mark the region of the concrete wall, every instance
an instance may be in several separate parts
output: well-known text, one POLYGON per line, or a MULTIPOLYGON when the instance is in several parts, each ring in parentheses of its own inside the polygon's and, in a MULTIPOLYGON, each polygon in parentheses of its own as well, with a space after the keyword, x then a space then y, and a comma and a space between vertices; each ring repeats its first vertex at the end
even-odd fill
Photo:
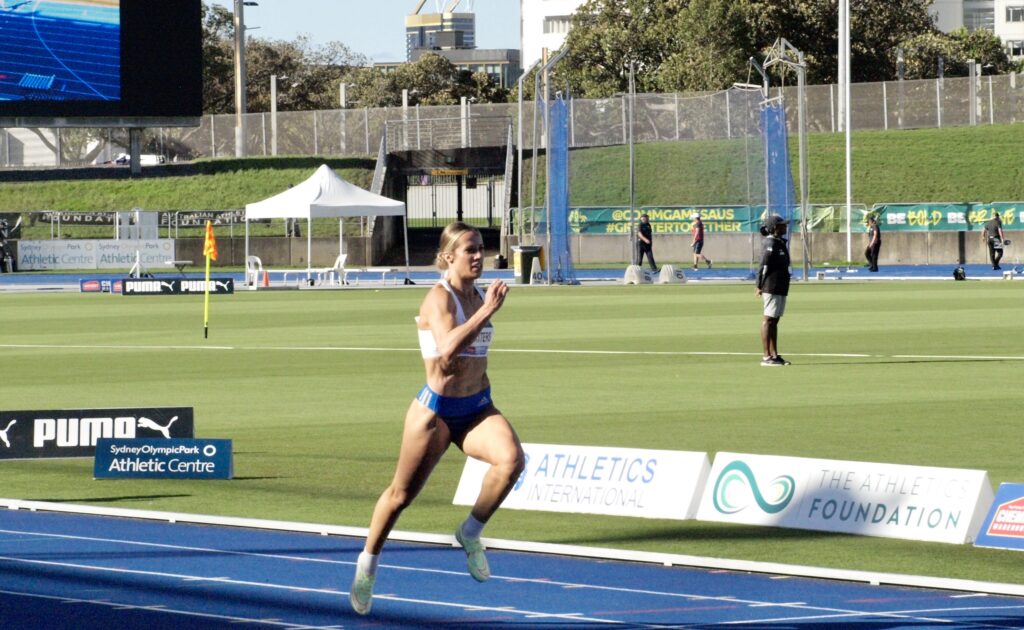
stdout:
MULTIPOLYGON (((305 237, 297 238, 275 237, 255 237, 250 239, 250 255, 258 256, 265 267, 294 267, 299 268, 307 266, 307 241, 305 237)), ((218 259, 211 266, 244 266, 245 250, 245 237, 226 238, 217 237, 218 259)), ((311 267, 331 267, 339 253, 339 243, 337 237, 313 237, 311 244, 311 267)), ((368 239, 361 237, 345 237, 345 250, 348 255, 347 265, 355 267, 371 265, 367 261, 368 239)), ((203 260, 203 238, 178 238, 176 242, 176 257, 180 260, 192 260, 197 263, 203 260)))
MULTIPOLYGON (((927 232, 905 233, 884 232, 879 264, 950 264, 959 262, 959 234, 952 232, 927 232)), ((570 240, 574 262, 581 263, 627 264, 631 259, 630 241, 627 236, 575 235, 570 240)), ((372 243, 365 237, 345 237, 345 247, 349 266, 364 267, 380 264, 380 258, 387 249, 402 244, 401 222, 383 222, 379 220, 372 243)), ((307 238, 259 237, 250 239, 250 254, 259 256, 266 267, 306 267, 307 238)), ((754 234, 710 234, 705 242, 704 254, 717 263, 746 263, 760 259, 761 236, 754 234)), ((658 263, 693 264, 689 235, 655 235, 654 254, 658 263)), ((846 262, 846 235, 833 233, 812 235, 811 262, 816 265, 846 262)), ((242 266, 244 262, 245 237, 226 238, 218 237, 219 260, 213 266, 242 266)), ((312 267, 332 266, 340 250, 337 237, 312 238, 312 267)), ((965 263, 988 263, 988 249, 978 232, 964 233, 965 263)), ((176 258, 184 260, 202 261, 202 238, 176 239, 176 258)), ((852 258, 855 263, 864 260, 865 234, 854 234, 852 241, 852 258)), ((798 233, 791 239, 791 252, 795 263, 802 258, 801 240, 798 233)), ((1013 264, 1015 248, 1006 251, 1005 261, 1013 264)), ((488 257, 497 253, 495 244, 488 244, 488 257)), ((516 245, 514 237, 509 243, 516 245)))
MULTIPOLYGON (((879 260, 880 264, 936 264, 957 263, 960 259, 959 234, 954 232, 883 232, 883 241, 879 260)), ((625 264, 631 259, 629 236, 575 235, 570 240, 574 261, 581 263, 602 263, 625 264)), ((715 262, 730 263, 744 263, 760 258, 761 236, 756 234, 709 234, 705 240, 704 254, 715 262)), ((845 233, 816 233, 811 236, 810 256, 812 264, 838 263, 847 261, 847 241, 845 233)), ((691 239, 689 235, 654 235, 654 256, 659 263, 692 263, 691 239)), ((988 249, 978 232, 964 233, 965 263, 984 263, 988 261, 988 249)), ((851 243, 852 259, 855 263, 863 260, 867 240, 865 234, 854 234, 851 243)), ((791 237, 791 254, 796 261, 802 258, 802 248, 800 234, 791 237)), ((1005 258, 1009 263, 1014 260, 1013 248, 1007 250, 1005 258)))

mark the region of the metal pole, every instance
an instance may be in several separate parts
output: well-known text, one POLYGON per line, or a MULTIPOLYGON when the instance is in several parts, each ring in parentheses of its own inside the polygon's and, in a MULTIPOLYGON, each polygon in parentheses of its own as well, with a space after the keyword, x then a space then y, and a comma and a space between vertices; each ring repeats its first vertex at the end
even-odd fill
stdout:
POLYGON ((888 114, 887 95, 887 91, 886 82, 883 81, 882 83, 883 117, 884 129, 888 131, 888 114))
POLYGON ((841 81, 843 88, 843 96, 841 106, 843 110, 843 124, 845 136, 846 202, 847 236, 847 260, 852 261, 852 146, 851 127, 850 62, 850 23, 849 0, 840 0, 842 8, 841 14, 843 18, 842 30, 844 37, 841 43, 843 48, 842 57, 845 61, 841 81))
POLYGON ((628 97, 629 111, 628 124, 629 166, 630 216, 630 242, 633 259, 633 264, 639 264, 643 261, 637 260, 637 238, 635 226, 636 217, 635 180, 634 126, 634 108, 635 90, 634 73, 635 67, 632 59, 629 68, 629 92, 628 97))
POLYGON ((803 53, 799 51, 797 72, 798 80, 798 122, 799 144, 799 172, 801 191, 801 225, 803 248, 803 281, 808 280, 810 263, 809 256, 810 246, 809 242, 808 217, 810 208, 809 199, 809 176, 807 160, 806 99, 806 67, 803 53))
POLYGON ((234 10, 233 21, 234 25, 235 85, 235 157, 244 157, 246 153, 245 140, 246 87, 247 83, 246 72, 245 49, 244 0, 234 0, 234 10))
POLYGON ((270 83, 271 95, 270 107, 271 109, 271 155, 278 156, 278 125, 277 108, 278 98, 277 75, 271 75, 271 85, 270 83))
POLYGON ((523 133, 524 115, 523 111, 524 101, 523 90, 525 77, 536 68, 540 62, 540 59, 531 65, 518 79, 518 114, 517 151, 518 155, 517 202, 519 209, 517 220, 517 231, 519 238, 519 243, 522 243, 524 223, 523 218, 523 154, 523 133))
POLYGON ((977 91, 976 87, 977 67, 975 60, 971 59, 967 61, 969 85, 969 126, 977 126, 977 91))
POLYGON ((402 138, 402 148, 407 151, 409 147, 408 128, 409 124, 408 117, 409 95, 408 89, 402 88, 402 125, 403 129, 402 138))

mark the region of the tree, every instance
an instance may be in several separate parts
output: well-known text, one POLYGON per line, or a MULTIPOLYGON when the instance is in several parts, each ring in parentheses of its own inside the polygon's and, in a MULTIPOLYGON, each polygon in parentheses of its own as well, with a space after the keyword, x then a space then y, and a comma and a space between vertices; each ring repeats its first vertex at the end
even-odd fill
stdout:
POLYGON ((417 61, 403 64, 392 72, 386 73, 376 68, 362 68, 349 73, 345 79, 353 84, 350 100, 356 107, 375 107, 400 106, 402 102, 402 91, 407 89, 409 105, 456 105, 464 97, 474 99, 478 102, 504 102, 508 97, 508 92, 496 84, 487 73, 474 73, 459 69, 446 59, 436 54, 429 53, 421 56, 417 61))
MULTIPOLYGON (((304 35, 292 41, 271 40, 260 38, 248 38, 246 47, 247 81, 247 102, 249 111, 270 111, 270 76, 276 74, 281 81, 278 96, 278 108, 285 111, 338 108, 338 90, 342 77, 353 69, 367 65, 368 60, 338 41, 316 46, 304 35)), ((231 14, 225 7, 202 4, 203 33, 203 67, 204 113, 211 114, 232 113, 234 108, 234 31, 231 14)))
POLYGON ((735 82, 745 75, 750 54, 755 48, 742 5, 731 0, 691 0, 690 5, 680 13, 678 21, 678 36, 676 49, 658 68, 657 84, 661 91, 671 92, 716 90, 735 82))
POLYGON ((204 1, 202 9, 203 99, 203 112, 211 114, 230 112, 233 104, 233 33, 232 14, 225 8, 218 5, 207 5, 204 1))
POLYGON ((992 74, 1010 72, 1016 67, 1008 57, 1001 41, 997 36, 983 29, 979 29, 969 33, 962 28, 948 34, 938 33, 930 33, 910 38, 900 43, 900 48, 904 49, 905 69, 904 77, 908 79, 934 78, 938 76, 938 58, 943 58, 943 76, 964 76, 968 74, 967 61, 973 59, 981 66, 983 73, 992 74))
MULTIPOLYGON (((837 78, 837 0, 589 0, 575 12, 566 44, 570 52, 556 70, 557 81, 567 81, 576 95, 593 98, 607 97, 627 89, 629 60, 635 61, 637 91, 722 89, 748 76, 747 58, 761 58, 780 36, 805 53, 809 83, 832 82, 837 78)), ((895 77, 895 48, 906 39, 935 32, 927 11, 932 0, 860 0, 851 3, 851 74, 854 81, 876 81, 895 77)))

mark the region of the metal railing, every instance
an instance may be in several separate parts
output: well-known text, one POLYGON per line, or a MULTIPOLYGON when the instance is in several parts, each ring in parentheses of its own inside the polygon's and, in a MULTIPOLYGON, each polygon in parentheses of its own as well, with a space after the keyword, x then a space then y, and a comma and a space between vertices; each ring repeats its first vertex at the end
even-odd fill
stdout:
MULTIPOLYGON (((385 134, 389 149, 421 150, 505 144, 507 124, 518 125, 519 115, 517 103, 458 106, 424 106, 288 112, 278 112, 275 126, 270 113, 253 113, 246 116, 245 154, 265 157, 273 154, 275 128, 277 155, 373 156, 385 134)), ((1015 123, 1024 119, 1024 74, 852 84, 851 89, 851 125, 854 130, 903 129, 1015 123)), ((694 94, 640 94, 635 97, 634 143, 734 138, 735 106, 728 91, 694 94)), ((144 152, 165 155, 168 161, 235 156, 234 114, 202 116, 200 127, 147 129, 143 133, 144 152)), ((569 110, 571 148, 627 144, 627 108, 623 97, 600 99, 573 99, 569 110)), ((57 159, 53 147, 67 146, 56 136, 81 130, 39 130, 54 140, 45 144, 29 129, 0 129, 0 167, 75 165, 82 160, 67 156, 57 159)), ((826 133, 840 131, 836 85, 815 85, 807 87, 807 131, 826 133)), ((117 154, 127 145, 127 130, 93 130, 93 138, 110 146, 101 155, 117 154)), ((796 86, 772 88, 772 97, 781 93, 786 97, 788 125, 796 130, 796 86)), ((532 125, 535 103, 523 104, 523 125, 532 125)), ((524 133, 524 148, 532 148, 530 133, 524 133)))

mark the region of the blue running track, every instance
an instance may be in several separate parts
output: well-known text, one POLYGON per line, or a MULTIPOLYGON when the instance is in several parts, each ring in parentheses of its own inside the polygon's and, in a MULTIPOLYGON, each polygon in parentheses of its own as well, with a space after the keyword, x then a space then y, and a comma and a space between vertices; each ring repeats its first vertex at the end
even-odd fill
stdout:
POLYGON ((349 607, 347 590, 361 542, 359 538, 61 513, 3 510, 0 515, 0 624, 4 628, 148 628, 433 628, 440 627, 599 628, 710 627, 728 624, 742 627, 795 628, 835 627, 856 630, 904 628, 1024 628, 1024 598, 849 583, 494 550, 488 551, 494 577, 480 585, 466 573, 464 553, 447 545, 391 542, 383 553, 372 613, 360 618, 349 607))
POLYGON ((2 0, 0 7, 0 100, 91 100, 107 101, 120 99, 120 29, 119 8, 86 3, 60 2, 50 0, 2 0))

